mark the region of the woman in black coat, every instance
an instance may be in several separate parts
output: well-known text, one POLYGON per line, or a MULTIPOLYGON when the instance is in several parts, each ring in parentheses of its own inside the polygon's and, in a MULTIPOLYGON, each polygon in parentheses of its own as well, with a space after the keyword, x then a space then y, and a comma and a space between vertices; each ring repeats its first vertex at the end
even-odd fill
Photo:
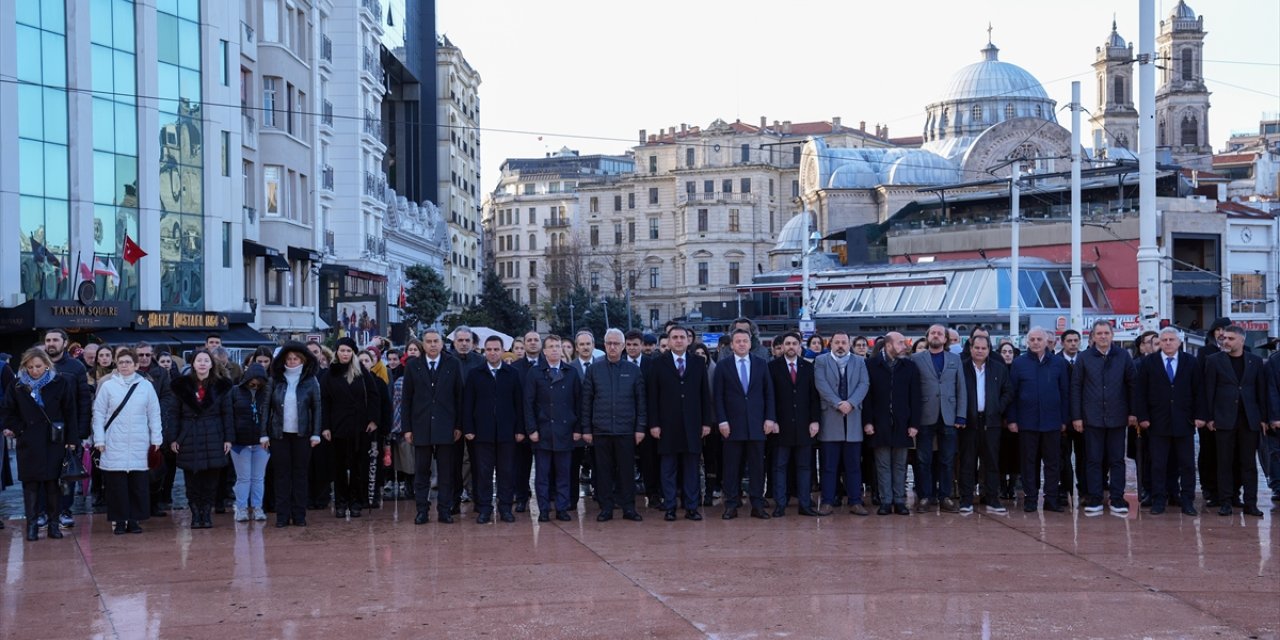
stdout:
POLYGON ((59 512, 60 493, 58 483, 66 451, 77 449, 77 391, 74 381, 55 372, 52 361, 42 347, 28 349, 23 355, 17 381, 7 388, 0 403, 0 419, 5 437, 15 437, 17 444, 18 477, 23 486, 25 515, 27 520, 27 540, 38 540, 38 517, 42 497, 45 512, 50 514, 48 538, 63 538, 58 522, 52 515, 59 512))
POLYGON ((381 415, 381 395, 372 381, 372 374, 365 370, 356 358, 357 347, 352 339, 344 338, 338 340, 334 361, 321 381, 322 412, 326 438, 332 437, 334 452, 334 493, 335 517, 346 518, 349 509, 351 517, 359 517, 366 502, 369 485, 369 447, 381 415))
POLYGON ((320 370, 317 361, 304 344, 292 341, 284 343, 272 364, 268 389, 269 403, 259 440, 271 453, 275 492, 276 527, 307 526, 305 512, 308 500, 308 472, 311 467, 311 450, 322 442, 321 388, 317 378, 320 370))
POLYGON ((214 362, 210 353, 200 349, 192 357, 190 373, 173 381, 172 387, 178 407, 174 422, 171 448, 177 455, 177 463, 185 472, 187 494, 192 513, 191 528, 210 528, 212 511, 220 470, 226 466, 234 435, 232 397, 232 384, 214 373, 214 362))

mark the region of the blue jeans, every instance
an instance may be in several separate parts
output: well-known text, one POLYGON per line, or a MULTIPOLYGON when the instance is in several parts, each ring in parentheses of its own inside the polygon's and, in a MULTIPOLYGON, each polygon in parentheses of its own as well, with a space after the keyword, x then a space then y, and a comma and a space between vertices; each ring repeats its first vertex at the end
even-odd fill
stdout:
POLYGON ((958 443, 958 436, 956 426, 940 423, 922 426, 917 437, 917 459, 919 463, 919 474, 917 494, 922 499, 938 499, 951 497, 955 462, 958 443), (935 434, 937 438, 940 477, 936 479, 938 488, 935 490, 933 474, 933 441, 935 434))
POLYGON ((231 456, 236 475, 234 489, 235 505, 237 509, 245 509, 251 507, 258 509, 263 509, 264 480, 267 462, 271 454, 260 445, 244 446, 238 445, 232 447, 231 456))

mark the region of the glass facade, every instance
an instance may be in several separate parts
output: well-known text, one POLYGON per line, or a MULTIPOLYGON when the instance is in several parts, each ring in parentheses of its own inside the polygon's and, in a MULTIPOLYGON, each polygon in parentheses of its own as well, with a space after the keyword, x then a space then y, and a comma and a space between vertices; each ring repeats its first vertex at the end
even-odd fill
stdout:
POLYGON ((69 189, 66 19, 63 0, 25 0, 16 4, 16 61, 19 132, 18 153, 21 265, 21 290, 30 299, 68 298, 72 293, 70 233, 69 189))
POLYGON ((201 79, 200 0, 157 0, 158 90, 160 161, 159 187, 161 210, 161 303, 163 309, 186 310, 202 310, 204 305, 204 259, 203 136, 201 79))
POLYGON ((135 5, 133 0, 93 0, 90 5, 91 23, 91 61, 93 97, 93 257, 85 256, 85 262, 94 266, 96 283, 101 296, 109 300, 129 300, 137 308, 139 284, 136 265, 129 265, 121 259, 125 235, 138 240, 138 136, 137 127, 135 33, 135 5))

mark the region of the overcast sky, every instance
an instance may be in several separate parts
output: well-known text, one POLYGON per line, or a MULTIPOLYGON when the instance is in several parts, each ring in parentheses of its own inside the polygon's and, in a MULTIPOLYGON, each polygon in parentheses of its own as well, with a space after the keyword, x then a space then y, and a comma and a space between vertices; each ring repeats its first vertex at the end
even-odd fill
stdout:
MULTIPOLYGON (((508 157, 538 157, 567 145, 584 153, 621 153, 635 143, 639 128, 652 132, 682 123, 705 126, 716 118, 758 124, 760 116, 797 122, 842 117, 845 126, 887 124, 893 137, 921 134, 925 105, 940 97, 955 70, 981 59, 989 22, 1001 60, 1019 65, 1038 78, 1061 109, 1070 101, 1070 81, 1081 80, 1083 105, 1090 110, 1096 104, 1095 49, 1106 41, 1114 14, 1121 36, 1138 47, 1138 1, 1074 0, 1070 2, 1007 0, 860 2, 705 0, 622 2, 594 0, 438 0, 437 29, 451 39, 481 76, 482 188, 493 190, 501 162, 508 157)), ((1204 75, 1211 94, 1210 142, 1218 150, 1233 131, 1256 131, 1261 115, 1280 111, 1280 3, 1275 0, 1197 0, 1189 4, 1205 21, 1204 75)), ((1178 2, 1157 0, 1157 18, 1166 18, 1178 2)), ((1058 122, 1069 128, 1070 113, 1062 110, 1058 122)), ((1090 136, 1086 113, 1083 117, 1086 146, 1090 136)))

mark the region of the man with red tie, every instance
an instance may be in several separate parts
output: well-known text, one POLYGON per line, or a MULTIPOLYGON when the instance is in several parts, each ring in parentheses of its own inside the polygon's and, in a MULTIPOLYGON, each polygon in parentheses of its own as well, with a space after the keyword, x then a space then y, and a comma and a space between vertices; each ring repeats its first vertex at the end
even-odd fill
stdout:
POLYGON ((800 357, 802 340, 798 333, 788 331, 774 340, 781 343, 783 356, 770 362, 768 368, 775 394, 775 405, 777 416, 777 446, 774 453, 771 483, 776 505, 771 517, 783 517, 788 503, 788 469, 794 465, 796 484, 791 490, 797 497, 800 515, 809 516, 820 515, 813 507, 810 490, 812 474, 811 465, 814 439, 818 433, 820 425, 820 400, 815 382, 814 365, 800 357))

